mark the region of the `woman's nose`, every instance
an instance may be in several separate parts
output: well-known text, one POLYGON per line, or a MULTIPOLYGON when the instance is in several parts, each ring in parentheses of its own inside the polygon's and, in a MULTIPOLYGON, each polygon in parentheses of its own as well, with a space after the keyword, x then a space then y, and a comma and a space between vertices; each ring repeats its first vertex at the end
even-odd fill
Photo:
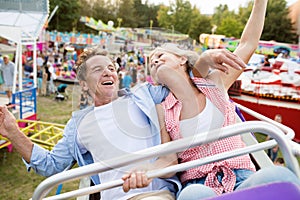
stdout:
POLYGON ((152 59, 151 65, 155 65, 154 66, 158 64, 158 59, 154 59, 153 61, 152 59))

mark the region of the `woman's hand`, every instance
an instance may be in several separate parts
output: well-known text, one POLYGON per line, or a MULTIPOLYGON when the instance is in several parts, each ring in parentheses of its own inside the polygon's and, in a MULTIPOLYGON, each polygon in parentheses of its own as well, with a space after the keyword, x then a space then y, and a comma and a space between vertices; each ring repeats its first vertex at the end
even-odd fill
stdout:
POLYGON ((213 69, 217 69, 224 72, 224 73, 228 74, 229 70, 229 66, 237 70, 243 70, 246 66, 242 59, 228 50, 224 49, 210 49, 212 50, 207 50, 201 54, 200 58, 199 58, 194 67, 194 74, 197 76, 196 74, 199 73, 203 76, 203 71, 209 69, 207 68, 213 69))

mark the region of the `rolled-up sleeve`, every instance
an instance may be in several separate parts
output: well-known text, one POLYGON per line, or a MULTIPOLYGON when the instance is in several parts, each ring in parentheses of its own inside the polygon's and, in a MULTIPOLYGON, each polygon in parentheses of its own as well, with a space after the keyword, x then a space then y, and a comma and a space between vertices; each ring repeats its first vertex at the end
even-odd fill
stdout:
POLYGON ((163 86, 154 86, 150 84, 149 83, 148 87, 150 94, 155 104, 159 104, 166 98, 169 93, 169 89, 163 86))
POLYGON ((50 176, 57 173, 61 172, 67 167, 74 161, 74 157, 72 153, 74 149, 75 142, 74 137, 75 131, 76 131, 74 122, 71 119, 66 126, 64 130, 63 138, 57 143, 51 151, 46 150, 38 145, 34 144, 31 157, 30 163, 28 163, 23 159, 28 171, 32 168, 37 174, 44 176, 50 176))

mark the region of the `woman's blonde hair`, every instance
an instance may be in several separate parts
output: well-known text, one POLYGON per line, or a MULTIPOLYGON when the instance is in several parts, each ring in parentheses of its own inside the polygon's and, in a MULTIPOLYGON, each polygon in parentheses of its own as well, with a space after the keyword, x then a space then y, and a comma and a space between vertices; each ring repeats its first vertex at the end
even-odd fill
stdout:
POLYGON ((150 58, 158 51, 162 51, 166 52, 171 53, 178 56, 183 56, 187 58, 187 69, 189 70, 193 69, 194 66, 199 57, 199 55, 195 52, 190 50, 186 50, 179 47, 179 45, 172 43, 166 43, 161 46, 156 48, 150 53, 149 58, 150 58))

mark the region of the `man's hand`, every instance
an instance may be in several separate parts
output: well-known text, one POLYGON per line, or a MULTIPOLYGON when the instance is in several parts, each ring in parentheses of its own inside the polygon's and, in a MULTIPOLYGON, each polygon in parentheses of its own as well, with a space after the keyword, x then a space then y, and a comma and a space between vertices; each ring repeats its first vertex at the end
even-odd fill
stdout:
POLYGON ((146 187, 151 183, 152 179, 149 179, 146 174, 146 171, 142 170, 136 170, 124 175, 122 178, 124 180, 123 187, 124 192, 128 192, 131 189, 141 188, 146 187))
POLYGON ((6 106, 0 106, 0 134, 4 137, 5 137, 9 138, 9 134, 14 133, 16 133, 19 129, 18 125, 15 118, 12 113, 8 110, 6 106))

